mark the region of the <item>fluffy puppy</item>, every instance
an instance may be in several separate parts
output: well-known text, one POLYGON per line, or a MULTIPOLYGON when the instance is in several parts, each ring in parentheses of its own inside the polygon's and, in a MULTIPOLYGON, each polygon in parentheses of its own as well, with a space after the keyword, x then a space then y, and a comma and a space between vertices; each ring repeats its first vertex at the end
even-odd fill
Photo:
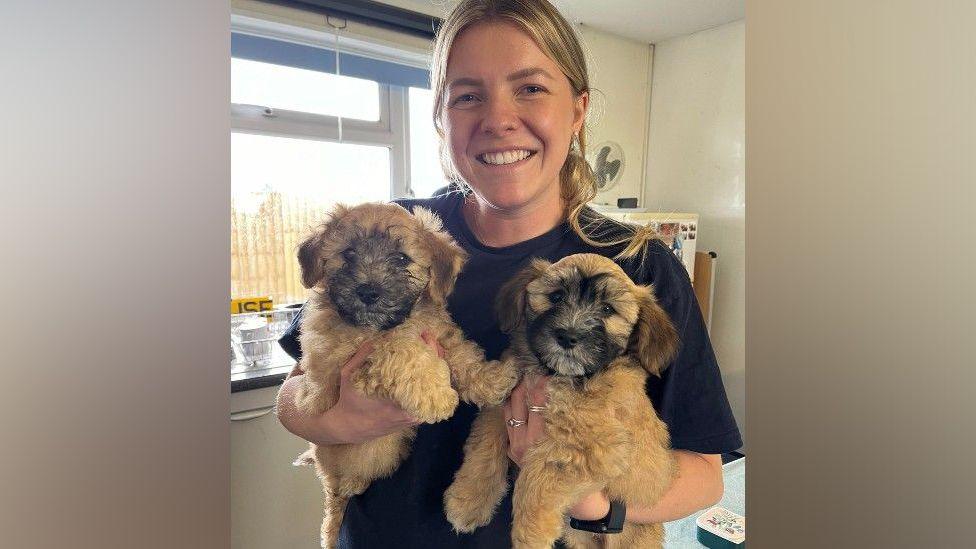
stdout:
MULTIPOLYGON (((516 383, 518 373, 496 361, 486 362, 481 348, 466 339, 447 313, 445 303, 465 259, 465 254, 442 229, 438 216, 418 206, 412 215, 397 204, 369 204, 353 207, 337 206, 326 222, 301 244, 298 253, 304 286, 313 290, 303 314, 300 339, 303 352, 300 367, 306 374, 297 396, 297 408, 312 414, 322 414, 335 404, 339 396, 340 370, 363 342, 370 341, 374 347, 367 364, 350 378, 356 388, 368 396, 390 398, 421 422, 432 423, 451 417, 460 399, 482 406, 500 404, 516 383), (422 330, 434 336, 445 351, 443 360, 421 340, 422 330)), ((326 502, 321 535, 323 547, 334 547, 348 497, 362 493, 374 479, 392 474, 408 453, 416 428, 411 428, 362 443, 311 447, 299 460, 314 464, 323 485, 326 502)))
MULTIPOLYGON (((536 259, 501 290, 498 300, 501 327, 512 334, 512 343, 502 360, 514 362, 521 373, 552 375, 547 386, 548 404, 543 413, 545 436, 526 451, 514 488, 512 540, 515 549, 548 549, 560 536, 568 547, 576 549, 600 547, 627 548, 660 547, 663 541, 663 525, 625 524, 622 534, 598 535, 570 529, 563 518, 570 506, 585 494, 601 489, 610 498, 635 506, 651 506, 664 494, 677 471, 670 453, 667 428, 654 411, 644 389, 648 373, 658 375, 676 351, 678 337, 666 313, 657 304, 650 287, 635 285, 616 263, 596 254, 577 254, 552 264, 536 259)), ((465 460, 445 494, 445 513, 455 529, 465 533, 487 523, 507 489, 508 468, 506 419, 500 406, 481 410, 465 446, 465 460)), ((523 411, 514 411, 517 419, 525 419, 523 411)))

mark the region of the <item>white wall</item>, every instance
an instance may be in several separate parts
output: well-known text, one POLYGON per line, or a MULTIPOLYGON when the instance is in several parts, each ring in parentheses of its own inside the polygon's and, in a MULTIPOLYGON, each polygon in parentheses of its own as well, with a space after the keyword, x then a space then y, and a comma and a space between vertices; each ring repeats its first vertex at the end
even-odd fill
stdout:
POLYGON ((598 195, 594 202, 616 205, 617 197, 636 197, 639 201, 642 196, 651 74, 651 60, 652 46, 584 26, 577 28, 583 42, 592 89, 589 116, 587 122, 587 140, 588 150, 592 150, 595 145, 608 140, 618 142, 623 150, 626 163, 620 180, 614 187, 598 195))
POLYGON ((735 416, 745 437, 745 386, 744 225, 745 203, 744 139, 744 20, 655 44, 644 205, 656 211, 696 212, 700 214, 698 251, 717 251, 718 257, 711 336, 735 416))

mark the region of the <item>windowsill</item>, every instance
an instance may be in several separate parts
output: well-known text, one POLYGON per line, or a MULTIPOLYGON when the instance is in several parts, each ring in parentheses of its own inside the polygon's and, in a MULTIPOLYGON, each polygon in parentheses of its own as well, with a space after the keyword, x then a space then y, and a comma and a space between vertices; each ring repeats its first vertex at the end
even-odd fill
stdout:
POLYGON ((231 393, 251 390, 280 385, 297 362, 275 343, 271 359, 268 364, 244 369, 240 368, 232 369, 230 378, 231 384, 231 393))

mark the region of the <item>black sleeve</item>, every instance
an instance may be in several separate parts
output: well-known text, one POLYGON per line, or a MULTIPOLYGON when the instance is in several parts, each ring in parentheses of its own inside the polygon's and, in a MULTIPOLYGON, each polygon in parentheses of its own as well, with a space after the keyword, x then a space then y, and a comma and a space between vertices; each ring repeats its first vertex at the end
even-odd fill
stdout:
POLYGON ((293 358, 297 361, 300 360, 302 353, 299 340, 300 330, 300 324, 305 308, 305 304, 303 304, 300 310, 295 316, 283 335, 279 338, 278 342, 282 349, 293 358))
POLYGON ((719 454, 734 451, 742 446, 742 440, 727 397, 722 378, 690 279, 684 266, 664 245, 656 243, 651 245, 635 280, 643 279, 643 283, 652 283, 659 303, 670 316, 680 340, 678 353, 660 377, 649 376, 647 386, 648 394, 660 418, 668 425, 673 448, 687 450, 705 454, 719 454))

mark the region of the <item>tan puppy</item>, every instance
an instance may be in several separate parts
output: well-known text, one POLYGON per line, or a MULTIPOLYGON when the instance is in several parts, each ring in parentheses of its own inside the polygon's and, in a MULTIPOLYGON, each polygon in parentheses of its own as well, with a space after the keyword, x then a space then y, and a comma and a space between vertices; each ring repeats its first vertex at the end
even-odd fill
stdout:
MULTIPOLYGON (((418 206, 412 215, 396 204, 366 204, 351 208, 338 206, 325 223, 300 245, 298 256, 304 285, 312 290, 301 324, 302 370, 306 373, 297 397, 298 408, 310 414, 322 414, 338 401, 341 368, 363 342, 370 341, 374 348, 366 364, 351 377, 355 387, 368 396, 390 398, 421 422, 432 423, 451 417, 460 399, 479 405, 498 405, 516 384, 517 372, 496 361, 486 362, 482 349, 465 338, 444 307, 465 259, 464 253, 442 229, 439 217, 418 206), (443 360, 420 338, 424 330, 435 337, 445 352, 443 360)), ((334 547, 348 497, 364 492, 374 479, 390 475, 407 455, 416 430, 411 428, 363 443, 312 447, 304 456, 305 462, 313 462, 324 487, 326 503, 321 535, 323 547, 334 547)))
MULTIPOLYGON (((536 259, 502 289, 498 298, 501 328, 512 333, 512 343, 502 360, 515 362, 521 373, 552 375, 547 386, 548 404, 543 414, 545 435, 526 451, 514 489, 512 541, 516 549, 548 549, 560 536, 569 548, 637 548, 660 547, 663 540, 663 525, 625 524, 622 534, 597 535, 570 529, 564 517, 570 506, 586 494, 602 489, 609 498, 634 506, 651 506, 664 494, 676 473, 665 424, 658 418, 644 390, 647 373, 659 375, 677 349, 677 335, 666 313, 658 306, 649 287, 635 285, 618 265, 603 256, 579 253, 552 264, 536 259)), ((508 439, 502 408, 493 406, 480 412, 465 447, 465 460, 445 494, 445 513, 457 531, 468 532, 487 523, 507 489, 508 439)))

